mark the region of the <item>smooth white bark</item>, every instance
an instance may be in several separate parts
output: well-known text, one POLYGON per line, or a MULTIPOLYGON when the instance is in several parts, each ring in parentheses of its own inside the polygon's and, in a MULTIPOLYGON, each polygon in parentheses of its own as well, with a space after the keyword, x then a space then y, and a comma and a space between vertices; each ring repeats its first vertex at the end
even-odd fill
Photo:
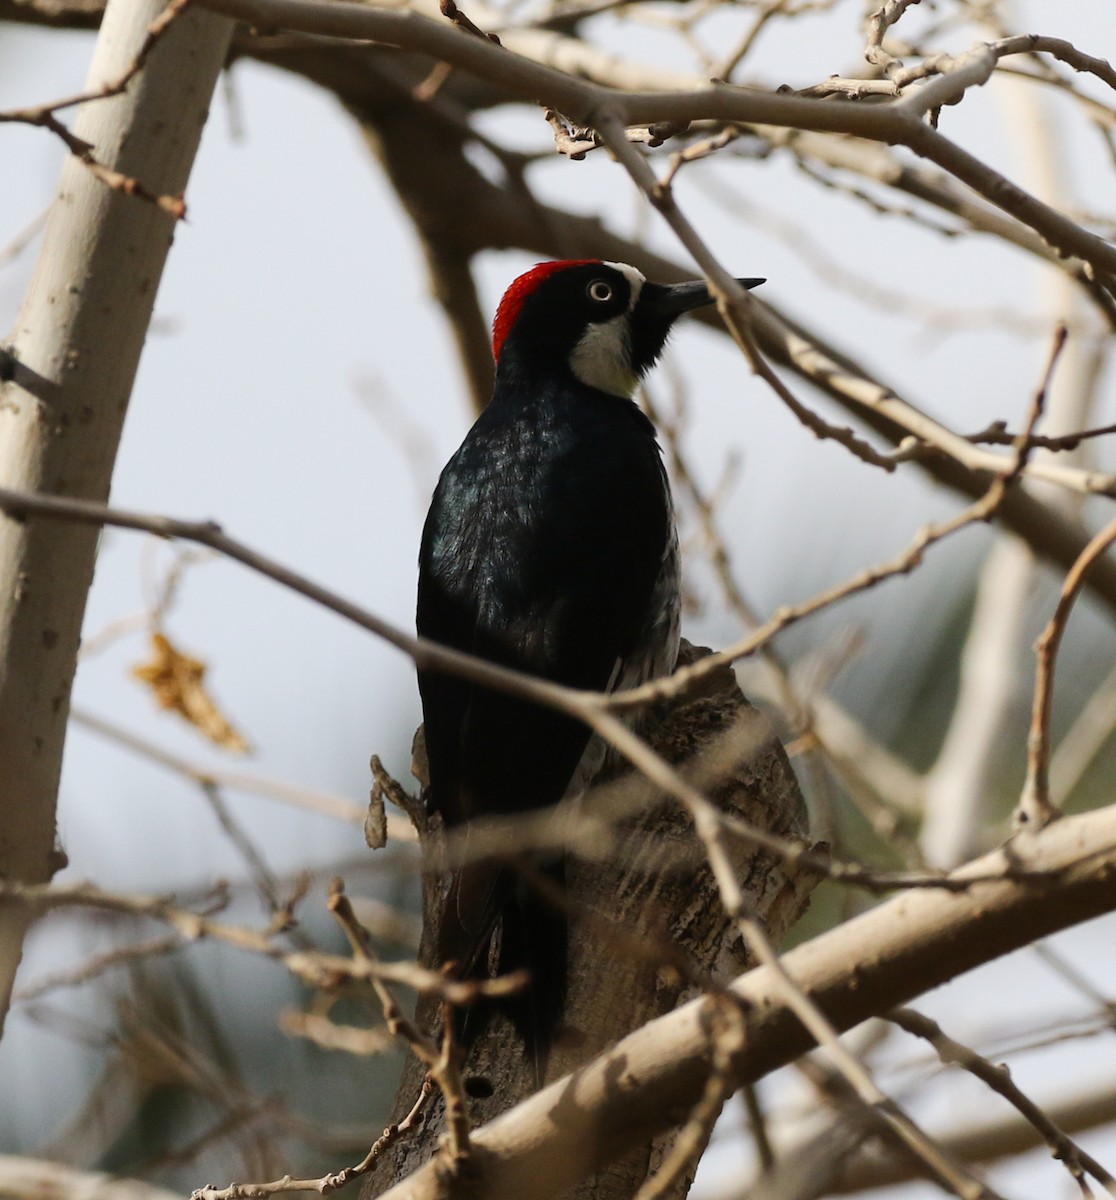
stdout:
MULTIPOLYGON (((155 205, 106 186, 73 156, 65 163, 36 269, 12 336, 0 403, 0 481, 10 488, 106 499, 120 433, 160 278, 174 232, 174 219, 155 205)), ((86 597, 93 573, 97 533, 77 525, 0 518, 0 877, 34 883, 48 880, 62 859, 55 849, 55 805, 70 692, 86 597)), ((232 22, 207 12, 188 11, 175 20, 123 95, 83 104, 74 129, 101 163, 138 180, 151 193, 176 195, 184 191, 215 82, 228 50, 232 22)), ((93 91, 119 78, 134 61, 163 0, 109 0, 86 85, 93 91)), ((19 907, 0 907, 0 1022, 7 1005, 27 918, 19 907)))

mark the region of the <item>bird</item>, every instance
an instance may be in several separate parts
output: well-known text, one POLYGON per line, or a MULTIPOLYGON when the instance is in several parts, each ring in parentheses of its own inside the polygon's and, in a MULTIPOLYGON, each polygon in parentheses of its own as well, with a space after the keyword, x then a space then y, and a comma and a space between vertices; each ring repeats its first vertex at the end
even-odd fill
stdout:
MULTIPOLYGON (((423 531, 419 556, 417 632, 423 638, 570 688, 610 691, 636 686, 674 669, 680 638, 679 547, 670 488, 654 426, 633 398, 640 381, 659 359, 676 318, 713 300, 705 281, 658 285, 627 263, 581 259, 539 263, 513 281, 498 305, 491 333, 496 375, 491 400, 440 474, 423 531)), ((584 724, 565 714, 424 665, 418 671, 428 772, 427 804, 452 832, 480 819, 546 811, 583 791, 604 759, 604 748, 584 724)), ((526 967, 531 979, 526 994, 506 1006, 528 1054, 544 1065, 564 1006, 568 957, 566 914, 536 879, 562 887, 565 861, 558 851, 463 862, 451 874, 435 950, 436 964, 469 979, 526 967)), ((458 1034, 468 1049, 470 1017, 458 1019, 458 1034)), ((739 279, 747 289, 765 280, 739 279)))

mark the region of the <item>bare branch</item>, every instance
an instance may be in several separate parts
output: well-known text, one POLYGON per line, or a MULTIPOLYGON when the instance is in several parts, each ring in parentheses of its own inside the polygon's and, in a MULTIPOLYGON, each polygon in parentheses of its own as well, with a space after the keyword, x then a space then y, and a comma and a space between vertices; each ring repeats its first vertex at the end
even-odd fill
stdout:
POLYGON ((746 1039, 746 1019, 733 999, 725 993, 715 992, 711 995, 713 1014, 711 1068, 703 1090, 678 1138, 658 1172, 648 1178, 636 1194, 633 1200, 665 1200, 672 1195, 679 1180, 694 1167, 707 1146, 715 1123, 726 1101, 735 1089, 732 1071, 733 1058, 743 1050, 746 1039))
POLYGON ((338 1024, 323 1014, 304 1012, 294 1009, 288 1009, 280 1012, 278 1025, 285 1034, 306 1039, 322 1049, 343 1051, 353 1055, 365 1057, 377 1056, 396 1047, 396 1038, 386 1026, 362 1027, 338 1024))
POLYGON ((1036 646, 1037 668, 1030 734, 1028 738, 1028 774, 1015 816, 1016 825, 1043 825, 1058 815, 1050 796, 1049 774, 1050 730, 1055 663, 1059 645, 1075 601, 1093 564, 1116 542, 1116 519, 1095 535, 1064 580, 1060 598, 1053 615, 1036 646))
POLYGON ((313 986, 327 988, 346 980, 399 983, 420 993, 431 992, 460 1004, 470 1004, 482 995, 504 995, 521 987, 523 980, 512 976, 499 980, 455 982, 412 962, 400 961, 390 963, 352 956, 346 957, 315 950, 289 950, 276 940, 274 930, 261 931, 220 921, 202 913, 180 907, 169 898, 104 891, 90 884, 81 883, 52 887, 48 885, 22 885, 16 882, 0 880, 0 898, 24 905, 37 912, 74 906, 91 908, 156 920, 174 929, 185 941, 211 940, 279 962, 296 977, 313 986))
POLYGON ((1101 1184, 1110 1195, 1116 1197, 1116 1182, 1108 1171, 1058 1127, 1041 1108, 1026 1096, 1013 1081, 1007 1067, 996 1066, 970 1048, 945 1035, 937 1023, 909 1008, 894 1010, 887 1018, 908 1032, 929 1042, 944 1064, 955 1064, 974 1075, 1016 1108, 1024 1118, 1034 1126, 1050 1149, 1052 1156, 1063 1163, 1088 1197, 1089 1191, 1083 1177, 1086 1170, 1101 1184))
POLYGON ((184 1200, 180 1194, 139 1179, 122 1178, 118 1175, 80 1169, 54 1161, 4 1154, 0 1158, 0 1192, 13 1200, 37 1200, 47 1194, 74 1196, 80 1195, 87 1200, 184 1200))
POLYGON ((608 697, 605 703, 612 710, 621 711, 684 694, 695 681, 715 669, 714 663, 723 665, 752 654, 776 635, 805 617, 844 598, 873 587, 883 581, 911 571, 920 564, 926 551, 961 529, 989 520, 1002 502, 1008 485, 1008 479, 998 477, 983 497, 953 517, 940 522, 924 526, 906 549, 888 561, 867 569, 800 604, 783 606, 769 619, 753 631, 728 647, 670 676, 608 697))
POLYGON ((612 90, 523 58, 481 38, 466 35, 414 13, 376 9, 354 3, 322 5, 311 0, 205 0, 207 7, 264 29, 287 28, 326 36, 370 39, 430 54, 483 79, 510 94, 554 108, 576 123, 598 128, 605 113, 622 127, 664 123, 685 127, 697 120, 709 119, 735 123, 775 125, 848 134, 892 144, 902 144, 950 172, 995 205, 1034 229, 1059 252, 1086 260, 1107 288, 1116 287, 1116 248, 1020 188, 922 122, 922 113, 909 107, 910 96, 879 105, 840 104, 715 85, 683 92, 644 92, 612 90))
POLYGON ((21 123, 43 128, 56 135, 93 175, 111 189, 134 196, 154 205, 177 219, 185 218, 186 206, 182 196, 160 195, 151 191, 138 179, 110 168, 95 157, 94 146, 73 134, 56 116, 57 112, 84 103, 107 99, 121 94, 144 67, 153 49, 178 16, 187 9, 192 0, 169 0, 164 12, 149 25, 147 35, 131 64, 114 80, 99 88, 29 108, 0 111, 0 123, 21 123))
MULTIPOLYGON (((1033 1125, 1013 1114, 1007 1118, 959 1124, 937 1132, 937 1139, 954 1156, 965 1161, 984 1163, 1024 1153, 1042 1145, 1042 1139, 1033 1125)), ((1105 1087, 1095 1092, 1079 1094, 1044 1106, 1044 1110, 1057 1126, 1067 1132, 1080 1132, 1108 1124, 1116 1115, 1116 1096, 1109 1087, 1105 1087)), ((833 1190, 842 1194, 897 1184, 914 1177, 914 1162, 907 1156, 877 1155, 852 1160, 833 1190)))
MULTIPOLYGON (((366 811, 354 801, 318 789, 308 788, 244 771, 239 771, 192 762, 102 717, 76 706, 71 709, 70 718, 73 723, 114 743, 203 787, 212 785, 268 798, 355 825, 363 824, 366 811)), ((415 841, 415 835, 408 823, 392 814, 387 814, 388 832, 392 838, 402 841, 415 841)))
POLYGON ((458 27, 478 37, 486 38, 497 45, 501 45, 501 39, 494 33, 482 30, 464 13, 460 10, 454 0, 440 0, 440 8, 442 13, 458 27))
POLYGON ((389 1149, 421 1123, 424 1110, 434 1087, 427 1081, 422 1087, 412 1109, 402 1121, 387 1127, 359 1163, 319 1178, 293 1178, 287 1175, 275 1181, 244 1184, 232 1184, 224 1188, 207 1185, 194 1191, 190 1200, 260 1200, 264 1197, 291 1192, 314 1192, 324 1196, 342 1188, 354 1179, 368 1173, 389 1149))
POLYGON ((925 1164, 935 1178, 962 1200, 995 1200, 997 1194, 961 1166, 950 1160, 895 1101, 878 1087, 864 1066, 840 1041, 837 1030, 785 967, 761 925, 746 908, 743 894, 724 844, 723 826, 713 806, 691 807, 695 827, 708 855, 725 909, 733 917, 756 962, 770 971, 780 991, 779 999, 796 1015, 861 1102, 881 1119, 885 1126, 925 1164))
MULTIPOLYGON (((784 969, 840 1031, 876 1012, 884 1012, 984 961, 1116 905, 1110 874, 1116 861, 1116 811, 1115 807, 1081 816, 1068 817, 962 869, 980 874, 1015 866, 1056 871, 1061 881, 1052 888, 1040 882, 1020 884, 1008 878, 960 893, 922 892, 892 900, 783 956, 784 969)), ((698 1101, 708 1076, 708 1036, 712 1000, 692 1003, 630 1035, 612 1050, 475 1133, 472 1184, 483 1193, 546 1200, 669 1123, 680 1106, 688 1110, 698 1101), (607 1140, 593 1136, 599 1128, 611 1129, 607 1140)), ((760 968, 739 979, 731 989, 749 1011, 748 1045, 732 1066, 738 1083, 753 1080, 800 1055, 813 1042, 782 998, 782 986, 769 968, 760 968)), ((424 1200, 440 1195, 436 1168, 427 1167, 390 1190, 382 1200, 424 1200)))
MULTIPOLYGON (((470 1158, 470 1131, 463 1082, 454 1049, 452 1020, 445 1019, 442 1046, 438 1047, 404 1014, 384 978, 372 977, 372 983, 382 1005, 385 1021, 390 1032, 405 1041, 411 1050, 428 1069, 430 1077, 441 1090, 445 1102, 449 1132, 447 1168, 454 1173, 458 1172, 470 1158)), ((368 936, 356 917, 340 882, 336 880, 332 886, 329 907, 348 937, 356 960, 366 963, 374 961, 368 936)), ((470 981, 473 985, 473 999, 481 994, 480 981, 470 981)), ((447 1016, 451 1002, 448 991, 443 1002, 447 1016)), ((519 979, 512 987, 522 986, 526 979, 519 979)), ((505 979, 505 995, 508 989, 505 979)))
POLYGON ((187 943, 177 934, 128 944, 95 956, 73 968, 57 971, 13 990, 13 1002, 32 1002, 53 990, 77 986, 90 981, 117 967, 171 953, 183 947, 187 943))
MULTIPOLYGON (((686 805, 709 803, 613 713, 684 695, 716 667, 756 651, 783 628, 837 600, 915 567, 926 549, 958 529, 990 517, 1004 497, 1011 479, 997 477, 983 498, 953 518, 924 528, 905 552, 885 565, 868 570, 794 608, 783 608, 736 646, 705 657, 666 678, 626 692, 602 694, 566 688, 406 634, 389 623, 227 535, 214 522, 191 522, 109 508, 98 504, 61 497, 18 493, 0 488, 0 509, 22 516, 30 514, 98 525, 113 525, 201 543, 303 595, 386 640, 415 660, 499 690, 552 706, 589 725, 654 782, 686 805)), ((961 885, 944 872, 875 872, 855 864, 833 863, 823 856, 810 853, 801 843, 774 835, 737 818, 721 816, 733 835, 770 850, 791 864, 805 864, 831 878, 878 892, 899 888, 953 888, 961 885)), ((483 853, 483 837, 476 827, 471 834, 476 852, 483 853)), ((508 833, 496 827, 491 835, 500 840, 508 833)))
POLYGON ((867 41, 864 53, 865 59, 889 72, 897 65, 897 61, 883 47, 883 41, 889 29, 900 20, 904 13, 911 7, 918 4, 921 0, 886 0, 885 4, 879 9, 870 14, 867 21, 867 41))

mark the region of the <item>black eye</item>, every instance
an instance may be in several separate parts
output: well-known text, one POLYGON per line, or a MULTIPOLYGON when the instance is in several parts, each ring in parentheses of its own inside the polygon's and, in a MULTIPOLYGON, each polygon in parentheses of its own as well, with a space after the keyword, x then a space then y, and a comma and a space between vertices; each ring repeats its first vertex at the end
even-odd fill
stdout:
POLYGON ((605 303, 613 299, 614 291, 611 285, 607 281, 598 279, 593 281, 588 285, 587 292, 589 298, 596 302, 605 303))

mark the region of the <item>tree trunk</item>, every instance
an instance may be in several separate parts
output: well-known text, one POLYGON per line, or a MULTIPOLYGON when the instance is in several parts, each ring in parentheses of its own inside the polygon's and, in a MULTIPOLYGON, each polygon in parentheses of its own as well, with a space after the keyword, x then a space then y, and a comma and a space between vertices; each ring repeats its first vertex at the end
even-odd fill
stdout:
MULTIPOLYGON (((105 185, 73 154, 65 162, 40 256, 16 327, 3 353, 0 399, 0 480, 7 488, 106 500, 121 429, 165 259, 174 236, 175 217, 155 204, 105 185)), ((94 566, 98 533, 91 528, 52 521, 19 520, 0 515, 0 847, 0 877, 34 884, 48 881, 65 857, 55 846, 55 807, 69 700, 85 604, 94 566)), ((90 145, 96 162, 139 182, 148 194, 177 196, 184 192, 216 79, 228 51, 232 21, 190 9, 177 16, 122 95, 84 103, 73 132, 90 145)), ((116 80, 132 65, 164 0, 109 0, 86 85, 93 92, 116 80)), ((28 918, 24 908, 0 905, 0 1029, 7 1007, 28 918)))
MULTIPOLYGON (((719 897, 712 874, 688 817, 674 803, 659 803, 640 775, 626 769, 602 780, 582 802, 586 811, 634 800, 635 816, 623 822, 615 853, 594 862, 570 857, 566 882, 571 903, 569 989, 559 1037, 547 1067, 547 1082, 560 1078, 645 1022, 670 1011, 697 991, 669 961, 681 952, 691 976, 726 983, 752 965, 719 897)), ((792 838, 806 837, 806 813, 794 774, 770 723, 743 696, 727 668, 707 679, 704 692, 665 714, 648 736, 653 746, 723 808, 767 831, 792 838)), ((464 1072, 472 1125, 487 1123, 537 1089, 535 1071, 509 1021, 495 1015, 470 1049, 464 1072)), ((777 941, 802 911, 815 878, 805 870, 791 879, 771 854, 737 842, 735 864, 749 904, 777 941)), ((655 1169, 672 1138, 648 1143, 568 1193, 580 1200, 628 1200, 655 1169)), ((433 1155, 446 1128, 440 1098, 420 1129, 400 1142, 370 1179, 362 1196, 369 1200, 404 1178, 433 1155)), ((433 873, 426 878, 422 953, 430 960, 445 887, 433 873)), ((412 1106, 422 1084, 424 1067, 412 1056, 405 1069, 391 1120, 399 1121, 412 1106)), ((420 1026, 431 1032, 440 1026, 437 1000, 423 999, 415 1015, 420 1026)), ((437 826, 423 830, 424 854, 436 854, 437 826)), ((687 1175, 669 1196, 685 1196, 691 1178, 687 1175)), ((683 644, 684 662, 701 653, 683 644)))

